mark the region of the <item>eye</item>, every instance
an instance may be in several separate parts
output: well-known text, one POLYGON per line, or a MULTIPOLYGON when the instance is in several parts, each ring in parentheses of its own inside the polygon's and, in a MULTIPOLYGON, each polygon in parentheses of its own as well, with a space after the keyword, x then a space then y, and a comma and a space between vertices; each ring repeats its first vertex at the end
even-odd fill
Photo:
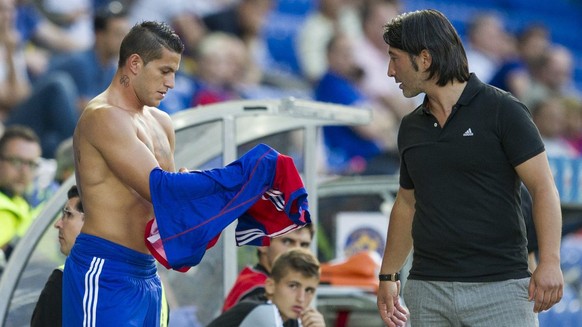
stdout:
POLYGON ((310 247, 310 243, 304 242, 302 242, 301 245, 302 248, 308 248, 310 247))
POLYGON ((295 282, 292 282, 288 284, 289 288, 293 289, 297 289, 299 285, 299 284, 295 282))

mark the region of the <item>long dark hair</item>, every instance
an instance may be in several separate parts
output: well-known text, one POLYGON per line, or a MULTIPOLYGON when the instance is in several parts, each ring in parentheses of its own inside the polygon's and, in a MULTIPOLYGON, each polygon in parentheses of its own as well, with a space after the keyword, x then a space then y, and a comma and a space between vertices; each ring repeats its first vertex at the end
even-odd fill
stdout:
POLYGON ((390 46, 404 51, 409 54, 411 61, 425 49, 431 53, 432 63, 428 70, 429 74, 428 79, 438 76, 437 85, 442 86, 455 81, 464 82, 469 79, 469 74, 467 58, 461 39, 449 20, 441 12, 431 9, 401 14, 384 25, 383 39, 390 46))

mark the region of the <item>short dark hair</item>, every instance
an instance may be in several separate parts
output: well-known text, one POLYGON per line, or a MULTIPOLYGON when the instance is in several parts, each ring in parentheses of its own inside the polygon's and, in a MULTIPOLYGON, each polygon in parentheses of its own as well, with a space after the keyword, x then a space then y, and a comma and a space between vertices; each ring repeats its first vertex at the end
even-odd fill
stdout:
POLYGON ((319 279, 320 277, 320 264, 317 258, 308 250, 300 248, 295 248, 284 252, 277 257, 274 261, 270 276, 275 282, 279 282, 283 278, 290 272, 299 272, 305 277, 309 278, 311 277, 319 279))
POLYGON ((79 202, 77 203, 76 210, 82 213, 84 213, 83 207, 78 188, 76 185, 72 185, 68 191, 67 194, 68 199, 77 198, 79 198, 79 202))
POLYGON ((431 9, 404 13, 394 18, 384 26, 383 39, 390 46, 404 51, 409 54, 411 61, 425 49, 431 53, 432 63, 428 70, 429 74, 428 79, 438 76, 437 85, 442 86, 455 81, 463 82, 468 81, 470 74, 468 68, 468 62, 462 42, 457 32, 451 23, 441 12, 431 9))
POLYGON ((184 45, 180 38, 168 24, 162 22, 150 21, 144 21, 133 26, 129 32, 124 38, 121 44, 119 58, 119 67, 123 67, 127 59, 133 54, 137 54, 141 57, 145 64, 162 57, 162 49, 165 48, 173 52, 181 54, 184 50, 184 45))
POLYGON ((22 125, 12 125, 5 128, 4 132, 0 138, 0 157, 4 154, 5 147, 8 142, 14 139, 22 139, 27 141, 36 143, 40 145, 40 140, 38 136, 34 131, 34 130, 29 127, 22 125))

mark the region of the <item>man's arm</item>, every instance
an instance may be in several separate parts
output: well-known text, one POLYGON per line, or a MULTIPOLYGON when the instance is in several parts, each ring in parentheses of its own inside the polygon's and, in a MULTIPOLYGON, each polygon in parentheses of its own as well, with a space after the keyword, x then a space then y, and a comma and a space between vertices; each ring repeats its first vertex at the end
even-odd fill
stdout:
MULTIPOLYGON (((169 150, 166 167, 161 167, 167 171, 174 172, 176 171, 174 159, 175 143, 175 135, 174 126, 171 118, 168 113, 158 109, 155 109, 152 113, 160 124, 164 130, 166 136, 169 143, 169 150)), ((188 169, 185 167, 181 167, 180 170, 182 172, 188 172, 188 169)))
POLYGON ((18 37, 16 32, 9 28, 0 28, 0 45, 4 45, 5 51, 4 62, 0 63, 0 66, 4 66, 6 70, 6 79, 0 82, 0 109, 8 113, 11 109, 30 95, 31 89, 30 83, 26 76, 25 64, 22 58, 16 58, 18 54, 23 55, 23 52, 18 50, 18 37), (21 60, 21 62, 16 61, 21 60))
POLYGON ((535 300, 534 311, 539 312, 549 309, 562 298, 564 281, 560 266, 560 249, 562 221, 560 202, 545 152, 543 152, 516 167, 516 171, 530 193, 533 201, 533 218, 537 235, 539 248, 539 262, 531 278, 529 289, 529 300, 535 300))
MULTIPOLYGON (((390 274, 399 272, 412 248, 411 226, 415 210, 415 201, 414 190, 409 190, 400 188, 391 212, 387 240, 380 272, 382 274, 390 274)), ((400 306, 398 299, 399 294, 400 282, 385 281, 381 281, 379 285, 377 304, 380 315, 386 324, 391 327, 406 321, 406 312, 404 308, 400 306)))

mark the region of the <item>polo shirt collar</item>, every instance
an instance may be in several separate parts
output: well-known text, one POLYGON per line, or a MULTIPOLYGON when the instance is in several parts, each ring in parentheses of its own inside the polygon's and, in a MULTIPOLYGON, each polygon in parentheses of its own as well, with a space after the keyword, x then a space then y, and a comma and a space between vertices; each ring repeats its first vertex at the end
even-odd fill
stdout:
POLYGON ((483 84, 474 73, 471 73, 468 81, 457 103, 458 104, 463 106, 468 105, 471 101, 484 86, 484 82, 483 84))
MULTIPOLYGON (((468 105, 478 92, 483 88, 484 84, 478 78, 474 73, 470 73, 470 77, 457 103, 457 104, 462 105, 468 105)), ((427 115, 431 115, 430 111, 429 111, 427 106, 428 100, 428 96, 425 94, 423 101, 420 107, 423 114, 427 115)))

